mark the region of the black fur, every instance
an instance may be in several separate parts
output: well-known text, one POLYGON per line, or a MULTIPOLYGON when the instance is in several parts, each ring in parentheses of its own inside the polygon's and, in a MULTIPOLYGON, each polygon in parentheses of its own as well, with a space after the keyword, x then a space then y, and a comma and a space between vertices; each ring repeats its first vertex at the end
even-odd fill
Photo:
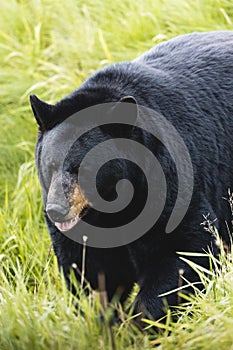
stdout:
MULTIPOLYGON (((159 220, 149 232, 138 240, 128 245, 118 248, 100 249, 87 247, 86 270, 86 278, 94 289, 98 289, 97 276, 100 271, 105 273, 107 290, 110 300, 119 287, 123 287, 122 302, 126 298, 135 282, 139 282, 140 290, 136 299, 135 312, 142 311, 156 319, 163 315, 163 301, 158 295, 178 287, 179 271, 183 269, 185 278, 191 282, 198 281, 198 276, 178 257, 177 251, 202 252, 210 247, 216 256, 219 250, 215 243, 215 238, 200 225, 203 220, 203 214, 210 213, 211 220, 217 218, 216 224, 224 240, 229 242, 225 221, 230 221, 231 216, 227 201, 223 200, 229 188, 233 189, 233 134, 233 31, 184 35, 157 46, 133 61, 114 64, 97 72, 83 83, 80 88, 53 106, 39 102, 35 96, 31 96, 31 104, 40 128, 40 132, 37 145, 37 159, 38 171, 42 186, 45 206, 48 190, 43 183, 42 174, 47 169, 42 169, 40 156, 45 137, 49 137, 57 142, 58 154, 62 147, 59 143, 59 136, 56 132, 56 126, 77 111, 99 103, 119 101, 125 96, 141 105, 151 108, 163 114, 175 127, 185 142, 191 155, 194 172, 194 191, 187 214, 174 232, 169 235, 165 234, 165 227, 177 194, 177 180, 176 169, 169 155, 162 145, 150 135, 137 129, 125 131, 122 126, 114 128, 98 128, 77 144, 68 160, 67 168, 71 178, 75 176, 75 167, 81 159, 84 152, 100 141, 113 137, 124 135, 138 140, 154 152, 162 165, 168 186, 168 193, 166 206, 159 220)), ((128 208, 127 217, 139 210, 144 200, 143 195, 146 189, 142 172, 135 166, 122 160, 106 168, 99 180, 100 192, 108 199, 114 198, 114 185, 119 178, 126 177, 136 186, 134 206, 128 208)), ((81 270, 82 246, 69 239, 57 230, 45 211, 45 216, 59 265, 63 270, 68 284, 71 265, 75 262, 81 270)), ((112 217, 90 213, 86 220, 101 222, 104 227, 112 226, 112 217)), ((175 292, 167 296, 168 305, 177 305, 177 296, 175 292)), ((208 258, 195 258, 196 262, 208 268, 208 258)), ((48 166, 52 156, 50 155, 42 162, 48 166)), ((116 219, 124 222, 126 213, 116 219)))

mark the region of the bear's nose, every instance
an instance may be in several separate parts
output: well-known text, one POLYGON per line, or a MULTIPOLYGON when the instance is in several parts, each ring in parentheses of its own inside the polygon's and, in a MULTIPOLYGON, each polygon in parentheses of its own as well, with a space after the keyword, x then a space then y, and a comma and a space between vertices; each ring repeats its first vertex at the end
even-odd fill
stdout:
POLYGON ((46 207, 46 211, 51 220, 52 220, 55 222, 61 222, 65 221, 65 216, 68 214, 69 210, 61 205, 59 204, 52 204, 48 203, 46 207))

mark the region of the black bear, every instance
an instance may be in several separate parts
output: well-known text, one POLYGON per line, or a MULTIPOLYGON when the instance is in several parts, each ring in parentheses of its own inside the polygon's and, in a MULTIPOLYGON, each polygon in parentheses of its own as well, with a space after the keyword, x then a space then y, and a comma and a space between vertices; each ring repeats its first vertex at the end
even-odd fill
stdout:
MULTIPOLYGON (((120 180, 126 179, 132 184, 134 191, 131 202, 116 213, 95 210, 89 197, 93 190, 92 184, 84 190, 78 180, 79 167, 86 154, 99 143, 105 144, 106 152, 123 148, 123 143, 108 147, 108 140, 128 139, 144 146, 155 156, 161 166, 166 182, 166 195, 165 204, 154 224, 134 240, 128 241, 123 244, 96 246, 87 244, 85 262, 85 277, 93 289, 98 289, 98 275, 103 272, 106 282, 106 290, 110 300, 117 292, 122 302, 127 298, 135 282, 139 284, 140 289, 135 302, 135 312, 158 319, 164 315, 164 299, 159 295, 176 289, 180 282, 180 270, 186 280, 198 283, 198 277, 191 267, 182 260, 177 252, 204 252, 210 249, 216 257, 219 249, 215 237, 200 225, 203 221, 203 215, 209 214, 211 220, 217 219, 215 223, 223 239, 228 243, 230 238, 225 222, 231 220, 231 213, 227 201, 222 198, 228 196, 228 190, 233 188, 233 141, 232 137, 233 123, 233 31, 221 31, 206 33, 195 33, 183 35, 158 45, 134 60, 111 65, 98 71, 86 80, 77 90, 54 105, 48 104, 40 100, 34 95, 30 97, 32 109, 39 126, 39 131, 36 152, 37 167, 43 195, 45 217, 59 265, 62 269, 68 285, 72 290, 69 279, 70 271, 75 265, 82 271, 83 244, 70 238, 69 233, 75 228, 78 233, 83 221, 96 228, 96 237, 100 226, 108 230, 123 227, 140 215, 147 200, 149 191, 147 177, 139 165, 122 156, 117 159, 108 160, 95 177, 99 193, 109 205, 117 198, 116 185, 120 180), (109 124, 98 125, 83 133, 69 148, 66 144, 75 130, 74 120, 69 124, 65 123, 72 115, 79 119, 79 113, 91 107, 106 104, 106 115, 109 120, 109 124), (184 186, 183 192, 184 198, 191 189, 190 200, 183 216, 171 233, 166 233, 167 224, 177 200, 180 184, 178 171, 181 166, 184 184, 186 173, 193 176, 192 187, 184 186), (182 164, 178 166, 162 139, 170 140, 171 147, 176 147, 176 143, 168 134, 173 127, 187 148, 191 161, 192 170, 182 166, 183 154, 179 154, 178 161, 182 164), (136 121, 141 118, 141 106, 157 113, 155 118, 150 119, 151 126, 146 128, 140 127, 136 121), (127 118, 122 107, 130 105, 130 122, 124 124, 123 117, 127 118), (160 127, 160 116, 168 122, 168 127, 160 127), (149 129, 160 129, 159 136, 154 135, 149 129), (64 132, 68 137, 63 138, 64 132)), ((172 306, 178 303, 177 292, 166 295, 167 304, 172 306)), ((208 267, 208 258, 193 258, 198 264, 208 267)), ((147 174, 153 173, 151 162, 144 158, 147 174)), ((154 193, 153 197, 154 207, 160 202, 161 198, 154 193)), ((157 179, 164 189, 164 180, 160 173, 157 179)), ((78 269, 74 269, 77 279, 80 280, 78 269)), ((80 127, 85 129, 85 119, 80 127)), ((105 151, 102 147, 101 153, 105 158, 105 151)))

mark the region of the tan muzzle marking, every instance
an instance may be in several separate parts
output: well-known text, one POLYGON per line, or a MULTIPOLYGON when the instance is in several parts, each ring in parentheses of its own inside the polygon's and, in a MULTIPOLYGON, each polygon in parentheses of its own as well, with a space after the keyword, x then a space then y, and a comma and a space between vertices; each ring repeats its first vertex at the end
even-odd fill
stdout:
POLYGON ((71 200, 71 206, 69 216, 74 217, 80 214, 85 207, 90 207, 91 205, 91 204, 87 199, 81 190, 78 184, 76 184, 74 188, 73 195, 72 193, 71 200))

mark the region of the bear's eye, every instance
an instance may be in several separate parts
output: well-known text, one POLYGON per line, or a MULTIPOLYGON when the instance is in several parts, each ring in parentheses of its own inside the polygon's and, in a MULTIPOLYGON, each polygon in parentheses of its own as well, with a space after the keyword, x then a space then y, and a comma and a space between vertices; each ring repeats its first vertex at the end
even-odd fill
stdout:
POLYGON ((49 167, 52 172, 56 171, 58 168, 58 164, 54 161, 51 162, 49 167))

